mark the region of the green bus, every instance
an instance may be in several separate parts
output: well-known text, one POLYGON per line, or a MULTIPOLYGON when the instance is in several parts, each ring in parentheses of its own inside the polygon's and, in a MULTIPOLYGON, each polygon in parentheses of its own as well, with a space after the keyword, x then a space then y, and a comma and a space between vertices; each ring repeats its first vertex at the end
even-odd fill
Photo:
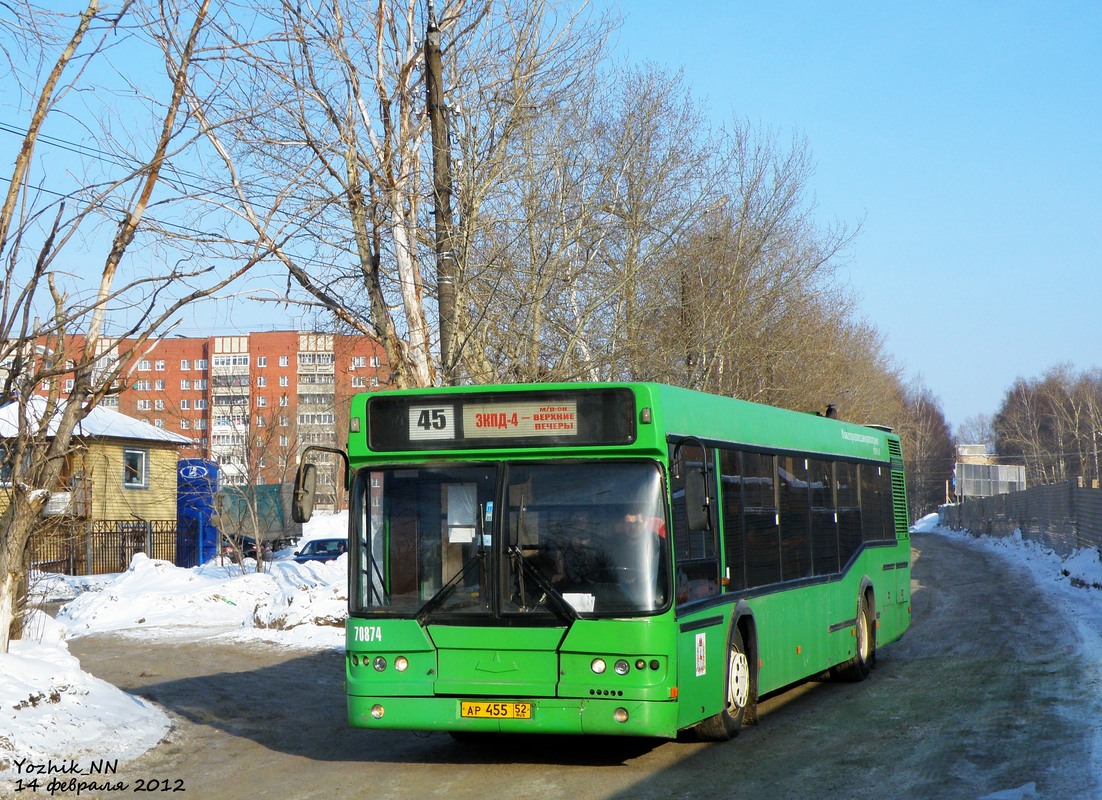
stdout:
MULTIPOLYGON (((346 652, 347 709, 351 725, 364 728, 450 731, 458 739, 497 731, 673 737, 690 728, 709 740, 729 739, 754 715, 758 697, 824 672, 859 681, 868 675, 878 647, 900 638, 910 624, 910 555, 904 475, 899 438, 888 430, 652 383, 601 383, 450 387, 358 394, 352 400, 346 454, 349 501, 349 613, 346 652)), ((299 521, 309 519, 317 471, 308 448, 300 465, 293 507, 299 521)))

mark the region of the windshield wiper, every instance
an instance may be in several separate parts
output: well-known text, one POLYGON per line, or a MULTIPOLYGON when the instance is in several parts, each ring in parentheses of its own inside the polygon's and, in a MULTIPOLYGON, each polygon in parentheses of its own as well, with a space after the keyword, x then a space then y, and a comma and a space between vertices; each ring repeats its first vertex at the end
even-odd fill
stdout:
POLYGON ((543 593, 539 601, 545 604, 557 615, 571 622, 580 619, 580 614, 551 584, 542 573, 531 564, 524 556, 519 546, 515 544, 509 544, 508 551, 511 559, 519 570, 518 577, 521 583, 522 601, 524 601, 523 576, 528 575, 543 593))
POLYGON ((432 596, 417 612, 416 619, 422 626, 433 612, 443 605, 454 592, 466 575, 471 571, 472 567, 479 565, 485 557, 485 550, 481 549, 464 563, 459 571, 432 596))

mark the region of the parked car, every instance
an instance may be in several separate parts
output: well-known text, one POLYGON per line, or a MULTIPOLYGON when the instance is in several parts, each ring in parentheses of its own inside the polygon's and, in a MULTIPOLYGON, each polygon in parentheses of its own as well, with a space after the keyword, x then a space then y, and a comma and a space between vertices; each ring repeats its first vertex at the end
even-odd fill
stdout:
POLYGON ((295 552, 294 560, 301 563, 311 561, 329 561, 334 560, 347 551, 347 541, 342 538, 327 538, 325 539, 315 539, 306 543, 301 550, 295 552))

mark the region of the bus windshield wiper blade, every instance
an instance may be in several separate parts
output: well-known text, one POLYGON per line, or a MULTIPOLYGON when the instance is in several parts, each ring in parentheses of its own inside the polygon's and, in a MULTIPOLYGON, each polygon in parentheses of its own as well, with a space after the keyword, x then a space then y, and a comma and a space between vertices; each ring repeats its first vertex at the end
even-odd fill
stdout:
POLYGON ((580 619, 580 614, 551 584, 542 573, 525 559, 518 545, 512 544, 508 547, 510 555, 521 571, 532 579, 543 593, 545 598, 549 601, 548 605, 554 613, 572 622, 580 619))
POLYGON ((450 597, 468 572, 484 558, 484 552, 480 551, 473 557, 466 561, 458 572, 419 609, 415 617, 419 624, 424 625, 425 621, 450 597))

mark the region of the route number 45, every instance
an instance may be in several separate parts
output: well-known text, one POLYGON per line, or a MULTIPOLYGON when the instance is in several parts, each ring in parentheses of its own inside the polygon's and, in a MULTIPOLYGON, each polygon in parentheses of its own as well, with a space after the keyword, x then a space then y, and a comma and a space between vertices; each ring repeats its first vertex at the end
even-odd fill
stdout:
POLYGON ((454 416, 454 408, 449 406, 411 406, 409 412, 409 436, 411 440, 444 439, 453 438, 454 434, 453 420, 454 416))

